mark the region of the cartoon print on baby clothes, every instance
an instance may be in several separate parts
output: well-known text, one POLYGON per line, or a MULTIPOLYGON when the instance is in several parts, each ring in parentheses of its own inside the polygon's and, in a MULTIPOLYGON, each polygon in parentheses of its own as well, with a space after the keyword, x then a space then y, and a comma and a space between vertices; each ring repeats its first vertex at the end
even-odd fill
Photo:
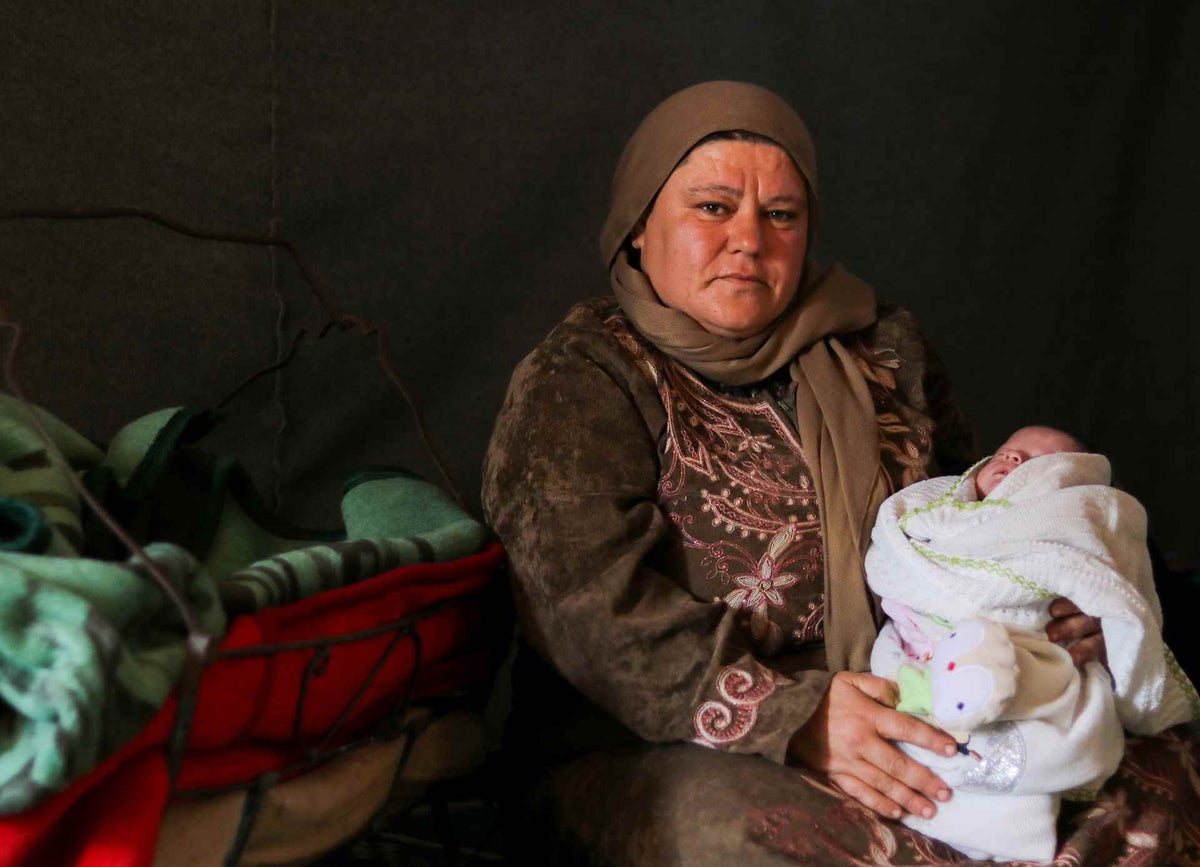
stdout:
POLYGON ((1015 650, 1007 630, 993 621, 982 618, 968 618, 959 622, 952 633, 936 642, 930 664, 931 715, 939 726, 951 732, 968 732, 998 718, 1011 701, 1016 692, 1017 670, 1015 650))
MULTIPOLYGON (((897 660, 908 659, 895 668, 895 678, 901 690, 897 710, 931 718, 936 725, 964 740, 967 733, 998 718, 1011 703, 1016 691, 1018 673, 1015 649, 1008 631, 993 621, 983 618, 968 618, 960 621, 939 638, 928 639, 928 651, 914 658, 911 643, 902 643, 890 653, 897 660)), ((887 627, 896 637, 901 635, 900 621, 890 621, 887 627)), ((900 613, 893 604, 892 611, 900 613)), ((925 622, 932 619, 923 615, 925 622)))

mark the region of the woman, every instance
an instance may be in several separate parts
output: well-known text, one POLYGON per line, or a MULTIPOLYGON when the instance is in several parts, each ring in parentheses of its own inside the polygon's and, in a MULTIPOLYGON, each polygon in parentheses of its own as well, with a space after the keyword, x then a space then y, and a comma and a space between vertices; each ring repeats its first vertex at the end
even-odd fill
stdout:
MULTIPOLYGON (((714 81, 683 90, 656 108, 634 133, 616 170, 611 209, 601 240, 615 298, 582 303, 516 370, 485 465, 484 508, 510 553, 524 651, 514 677, 513 754, 527 779, 531 762, 546 770, 518 804, 522 820, 544 824, 513 839, 530 847, 519 863, 685 864, 810 862, 871 856, 934 862, 953 853, 881 818, 933 812, 951 793, 931 772, 902 755, 893 740, 953 751, 951 737, 893 709, 892 687, 864 673, 880 616, 862 578, 862 558, 877 507, 890 492, 933 473, 963 468, 974 456, 969 430, 950 399, 936 362, 905 312, 876 304, 872 290, 837 265, 824 271, 808 255, 817 218, 817 180, 812 142, 801 119, 777 96, 753 85, 714 81)), ((1062 599, 1051 638, 1088 638, 1076 651, 1085 657, 1097 653, 1096 625, 1062 599)))

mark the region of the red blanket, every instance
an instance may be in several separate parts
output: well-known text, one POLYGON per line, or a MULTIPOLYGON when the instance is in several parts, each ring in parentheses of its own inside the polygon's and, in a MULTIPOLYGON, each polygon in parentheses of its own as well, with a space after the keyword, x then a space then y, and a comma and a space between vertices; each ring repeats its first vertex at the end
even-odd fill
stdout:
MULTIPOLYGON (((305 649, 238 659, 219 659, 206 668, 175 790, 248 782, 261 772, 287 767, 320 741, 378 664, 374 679, 352 705, 336 737, 341 742, 367 730, 407 697, 412 686, 416 647, 411 637, 400 638, 385 661, 379 662, 396 633, 388 632, 370 638, 331 646, 310 677, 298 732, 292 733, 303 674, 317 650, 305 649)), ((484 614, 480 591, 501 563, 502 549, 495 543, 480 554, 451 562, 408 566, 286 606, 234 619, 220 650, 308 640, 366 630, 445 602, 445 607, 421 617, 415 623, 421 649, 415 697, 429 697, 480 684, 490 673, 490 661, 478 641, 484 614)), ((0 866, 147 867, 152 863, 159 822, 169 797, 165 745, 175 720, 176 704, 173 697, 135 739, 64 791, 21 814, 0 819, 0 866)))

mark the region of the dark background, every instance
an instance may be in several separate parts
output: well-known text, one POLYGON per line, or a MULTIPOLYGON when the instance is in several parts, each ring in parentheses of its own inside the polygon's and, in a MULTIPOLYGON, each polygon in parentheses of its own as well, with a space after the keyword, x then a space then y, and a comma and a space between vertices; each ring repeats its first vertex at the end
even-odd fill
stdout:
MULTIPOLYGON (((454 476, 474 500, 483 450, 511 368, 576 300, 608 291, 596 244, 615 158, 638 119, 677 88, 712 77, 751 80, 778 91, 805 116, 818 142, 822 210, 820 249, 914 312, 942 354, 986 448, 1030 421, 1063 425, 1112 457, 1120 481, 1148 505, 1155 534, 1175 559, 1200 560, 1194 524, 1200 480, 1196 209, 1200 206, 1200 8, 1189 2, 864 2, 661 2, 630 7, 588 2, 414 4, 315 0, 88 2, 5 0, 0 6, 0 209, 143 207, 209 231, 287 237, 308 253, 334 289, 338 305, 384 327, 393 363, 419 401, 454 476)), ((32 397, 93 437, 107 440, 122 421, 167 404, 211 404, 279 353, 297 327, 320 319, 288 256, 265 248, 194 240, 139 220, 84 222, 0 221, 0 308, 26 327, 19 372, 32 397)), ((214 444, 242 455, 287 514, 329 523, 337 478, 357 463, 400 463, 432 476, 407 411, 379 374, 361 337, 337 333, 303 346, 293 366, 249 391, 214 444)))

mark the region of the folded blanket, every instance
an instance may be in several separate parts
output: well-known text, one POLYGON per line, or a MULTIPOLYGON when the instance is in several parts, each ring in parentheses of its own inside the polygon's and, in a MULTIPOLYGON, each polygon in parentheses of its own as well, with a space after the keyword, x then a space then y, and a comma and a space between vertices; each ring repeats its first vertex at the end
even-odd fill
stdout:
MULTIPOLYGON (((489 536, 485 527, 470 517, 440 489, 420 479, 398 472, 379 471, 351 478, 341 504, 348 541, 306 546, 266 558, 218 579, 222 601, 230 613, 246 613, 271 605, 282 605, 392 569, 421 562, 445 562, 481 551, 489 536)), ((217 534, 226 532, 226 522, 244 521, 239 533, 246 534, 244 514, 230 509, 217 534)))
POLYGON ((1154 733, 1180 722, 1200 717, 1200 697, 1161 639, 1162 615, 1154 586, 1146 544, 1146 516, 1143 508, 1130 495, 1108 486, 1111 468, 1103 456, 1091 454, 1055 454, 1038 457, 1013 470, 984 501, 977 501, 971 474, 928 480, 900 491, 881 506, 867 558, 868 581, 876 594, 952 621, 981 615, 1013 629, 1041 632, 1049 620, 1048 601, 1062 595, 1102 621, 1118 711, 1123 726, 1134 733, 1154 733))
MULTIPOLYGON (((270 605, 282 605, 404 565, 453 560, 480 551, 489 538, 488 530, 450 499, 440 488, 399 469, 374 469, 355 473, 347 480, 341 506, 343 526, 331 531, 294 526, 278 518, 262 504, 246 472, 231 458, 209 454, 195 445, 219 420, 208 411, 176 408, 153 413, 128 424, 115 436, 103 460, 85 475, 89 487, 120 520, 142 538, 176 542, 194 554, 216 581, 228 614, 249 613, 270 605)), ((118 548, 100 526, 88 527, 89 554, 104 556, 118 548)))

